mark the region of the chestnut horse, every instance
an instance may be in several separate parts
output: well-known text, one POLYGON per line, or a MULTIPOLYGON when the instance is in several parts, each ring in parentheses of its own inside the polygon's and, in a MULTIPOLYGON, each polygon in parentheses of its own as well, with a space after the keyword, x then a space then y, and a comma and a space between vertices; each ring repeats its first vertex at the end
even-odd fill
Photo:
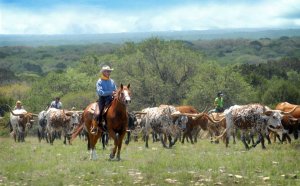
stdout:
MULTIPOLYGON (((104 116, 109 136, 114 140, 114 147, 113 147, 109 157, 112 161, 117 151, 117 155, 116 157, 119 162, 120 158, 120 153, 123 139, 126 133, 128 126, 128 121, 127 106, 131 100, 130 96, 131 94, 129 88, 130 88, 130 84, 126 87, 121 84, 120 88, 116 92, 113 100, 110 106, 104 116)), ((96 134, 91 134, 91 129, 93 126, 97 126, 97 121, 96 121, 93 113, 97 105, 96 101, 87 106, 83 113, 80 124, 77 129, 73 132, 72 139, 73 141, 83 128, 84 126, 88 133, 88 150, 90 150, 90 159, 94 160, 98 158, 95 150, 96 143, 101 135, 102 137, 103 129, 99 128, 96 134)))

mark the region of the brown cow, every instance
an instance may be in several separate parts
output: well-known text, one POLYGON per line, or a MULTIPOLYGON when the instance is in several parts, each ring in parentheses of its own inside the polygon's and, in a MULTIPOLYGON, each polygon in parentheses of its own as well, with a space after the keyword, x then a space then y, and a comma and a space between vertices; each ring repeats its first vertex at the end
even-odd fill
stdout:
POLYGON ((291 104, 287 102, 282 102, 278 104, 277 105, 275 109, 278 110, 280 110, 286 113, 290 114, 290 116, 284 116, 281 121, 284 128, 287 132, 283 134, 283 138, 282 141, 283 141, 287 138, 289 142, 291 142, 291 138, 288 136, 287 131, 289 134, 293 133, 294 137, 294 139, 298 139, 298 131, 300 128, 300 106, 298 105, 291 104))
POLYGON ((182 143, 184 143, 184 140, 186 136, 189 138, 192 144, 197 140, 197 136, 201 129, 205 131, 207 131, 207 130, 211 133, 210 127, 208 123, 208 121, 212 121, 210 122, 215 123, 207 114, 203 112, 199 113, 198 112, 194 107, 190 106, 179 106, 175 109, 181 113, 185 114, 187 113, 189 117, 189 119, 183 132, 182 143), (192 134, 193 132, 197 132, 196 133, 193 141, 192 134))

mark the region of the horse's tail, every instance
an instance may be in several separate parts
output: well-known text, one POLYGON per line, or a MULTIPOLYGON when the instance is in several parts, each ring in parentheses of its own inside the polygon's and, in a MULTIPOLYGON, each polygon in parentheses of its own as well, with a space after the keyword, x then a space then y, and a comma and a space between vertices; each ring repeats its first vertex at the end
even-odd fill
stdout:
POLYGON ((84 122, 81 122, 77 128, 72 132, 71 142, 76 138, 83 129, 84 125, 84 122))

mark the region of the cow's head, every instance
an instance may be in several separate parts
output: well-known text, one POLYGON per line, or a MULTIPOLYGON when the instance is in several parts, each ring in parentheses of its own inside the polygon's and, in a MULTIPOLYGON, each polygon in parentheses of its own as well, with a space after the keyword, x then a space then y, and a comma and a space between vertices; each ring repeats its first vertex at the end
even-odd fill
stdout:
POLYGON ((266 120, 267 124, 267 128, 273 131, 279 133, 277 132, 282 133, 283 131, 283 127, 281 122, 282 118, 282 115, 280 111, 276 110, 268 110, 264 112, 263 118, 266 120))
POLYGON ((188 116, 182 115, 183 116, 179 116, 177 120, 176 119, 175 124, 177 124, 182 130, 186 129, 186 125, 188 121, 188 116))

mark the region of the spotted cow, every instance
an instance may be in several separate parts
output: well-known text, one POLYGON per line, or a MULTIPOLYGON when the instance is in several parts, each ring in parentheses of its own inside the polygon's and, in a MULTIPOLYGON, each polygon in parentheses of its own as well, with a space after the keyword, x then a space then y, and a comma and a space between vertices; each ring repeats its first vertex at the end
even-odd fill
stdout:
POLYGON ((226 146, 227 148, 231 130, 236 128, 240 130, 242 134, 241 139, 246 149, 249 149, 245 136, 250 131, 258 135, 258 141, 252 146, 255 147, 260 141, 263 149, 265 149, 264 140, 264 134, 265 136, 269 129, 278 133, 282 133, 283 129, 281 122, 282 116, 281 112, 277 110, 272 110, 266 106, 259 104, 249 104, 247 105, 236 105, 229 108, 224 111, 225 116, 226 120, 226 128, 223 134, 217 138, 222 137, 225 133, 227 134, 226 141, 226 146))
POLYGON ((47 122, 46 129, 47 134, 50 144, 53 144, 55 137, 55 133, 59 132, 63 132, 62 133, 64 137, 64 144, 66 144, 66 140, 68 139, 70 145, 70 137, 72 133, 73 128, 78 124, 79 124, 79 119, 80 113, 79 113, 75 111, 68 111, 54 108, 50 108, 47 112, 46 114, 46 118, 47 122))
POLYGON ((176 112, 176 110, 174 106, 166 105, 161 105, 158 107, 148 108, 143 110, 143 112, 147 112, 143 118, 145 122, 144 133, 146 146, 148 149, 148 141, 150 132, 153 131, 159 135, 160 140, 162 143, 163 147, 168 148, 165 142, 166 137, 169 141, 169 148, 173 146, 176 142, 180 134, 180 128, 177 124, 176 126, 173 122, 173 119, 171 115, 172 113, 176 112), (172 137, 174 138, 172 141, 172 137))

